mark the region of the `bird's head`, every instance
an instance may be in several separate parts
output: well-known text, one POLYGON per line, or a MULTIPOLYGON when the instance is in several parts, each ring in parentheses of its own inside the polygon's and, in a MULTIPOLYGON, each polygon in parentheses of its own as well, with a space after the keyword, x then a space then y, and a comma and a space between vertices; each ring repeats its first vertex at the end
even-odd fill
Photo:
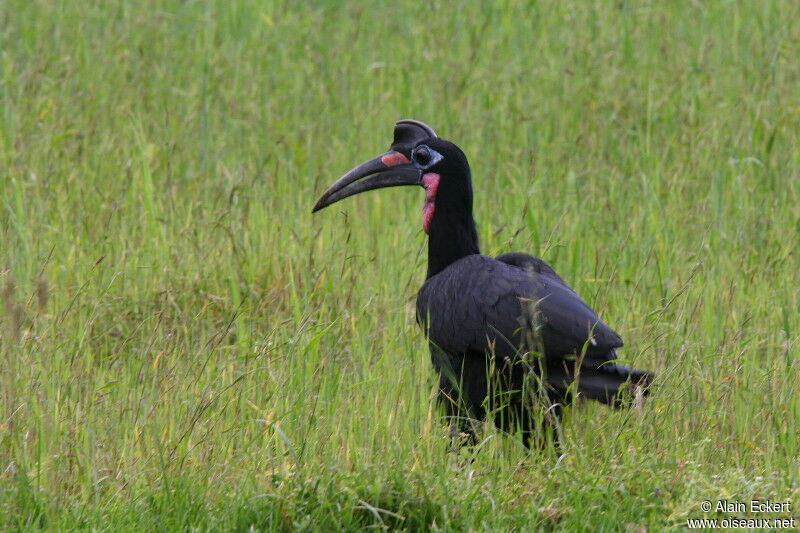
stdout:
POLYGON ((426 196, 422 214, 423 229, 429 234, 437 206, 448 205, 466 207, 471 215, 472 193, 469 166, 465 155, 456 145, 437 136, 433 129, 421 122, 413 120, 400 120, 395 126, 393 143, 388 151, 352 169, 339 179, 322 195, 313 208, 313 213, 347 197, 366 191, 387 187, 409 185, 422 186, 425 190, 426 196))

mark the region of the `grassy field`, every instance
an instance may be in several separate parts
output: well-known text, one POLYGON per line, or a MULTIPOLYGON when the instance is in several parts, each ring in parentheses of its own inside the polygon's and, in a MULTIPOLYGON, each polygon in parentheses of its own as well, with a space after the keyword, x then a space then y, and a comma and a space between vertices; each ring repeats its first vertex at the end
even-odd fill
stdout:
POLYGON ((348 530, 366 528, 457 531, 679 529, 702 513, 701 500, 791 499, 800 518, 800 257, 800 5, 794 2, 510 2, 501 4, 397 1, 388 3, 4 0, 0 16, 0 530, 348 530), (447 431, 435 406, 435 382, 424 338, 413 320, 413 301, 425 274, 425 236, 420 227, 421 192, 396 188, 351 199, 312 217, 309 211, 318 194, 342 172, 388 148, 395 119, 423 119, 464 149, 472 163, 482 252, 528 251, 548 260, 626 341, 625 361, 658 372, 657 389, 643 410, 614 412, 592 404, 575 407, 566 414, 564 459, 522 449, 517 440, 487 427, 473 460, 448 452, 447 431))

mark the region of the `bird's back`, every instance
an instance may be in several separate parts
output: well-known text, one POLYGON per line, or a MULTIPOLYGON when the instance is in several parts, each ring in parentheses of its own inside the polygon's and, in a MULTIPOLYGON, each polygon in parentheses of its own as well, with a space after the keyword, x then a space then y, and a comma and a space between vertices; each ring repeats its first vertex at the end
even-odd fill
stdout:
POLYGON ((494 258, 476 254, 460 259, 426 281, 417 297, 417 318, 432 344, 451 355, 473 352, 491 352, 500 357, 514 357, 522 351, 542 351, 548 359, 558 359, 570 354, 606 355, 623 342, 572 289, 542 260, 526 254, 507 254, 494 258))

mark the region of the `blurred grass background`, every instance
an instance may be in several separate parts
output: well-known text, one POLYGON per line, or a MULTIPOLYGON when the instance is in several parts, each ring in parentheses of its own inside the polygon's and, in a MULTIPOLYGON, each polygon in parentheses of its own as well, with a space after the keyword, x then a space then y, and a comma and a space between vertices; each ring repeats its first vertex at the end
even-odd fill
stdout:
POLYGON ((509 529, 609 530, 682 528, 687 517, 701 517, 700 500, 800 499, 800 397, 798 393, 800 184, 800 5, 790 1, 640 2, 262 2, 5 0, 0 12, 0 530, 338 530, 370 527, 478 531, 509 529), (472 164, 482 252, 526 251, 546 258, 626 341, 625 360, 659 372, 658 389, 642 412, 615 412, 589 404, 569 411, 565 424, 565 458, 557 464, 549 452, 526 454, 515 440, 486 428, 485 443, 471 462, 449 453, 446 429, 434 405, 435 383, 424 340, 413 319, 413 298, 424 277, 425 241, 418 218, 422 195, 404 189, 370 193, 311 217, 315 197, 342 172, 388 148, 395 119, 419 118, 464 149, 472 164))

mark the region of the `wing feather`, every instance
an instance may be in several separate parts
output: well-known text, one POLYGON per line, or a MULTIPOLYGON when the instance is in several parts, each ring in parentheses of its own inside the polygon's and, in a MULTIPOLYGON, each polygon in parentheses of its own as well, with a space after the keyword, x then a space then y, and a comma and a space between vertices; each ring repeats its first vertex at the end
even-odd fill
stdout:
POLYGON ((506 254, 496 259, 480 255, 473 255, 460 259, 438 274, 428 279, 418 295, 417 304, 417 317, 432 343, 448 353, 457 354, 473 351, 491 351, 501 357, 514 357, 521 350, 542 350, 549 359, 584 352, 589 355, 603 355, 622 345, 622 341, 572 289, 543 260, 524 254, 506 254))

